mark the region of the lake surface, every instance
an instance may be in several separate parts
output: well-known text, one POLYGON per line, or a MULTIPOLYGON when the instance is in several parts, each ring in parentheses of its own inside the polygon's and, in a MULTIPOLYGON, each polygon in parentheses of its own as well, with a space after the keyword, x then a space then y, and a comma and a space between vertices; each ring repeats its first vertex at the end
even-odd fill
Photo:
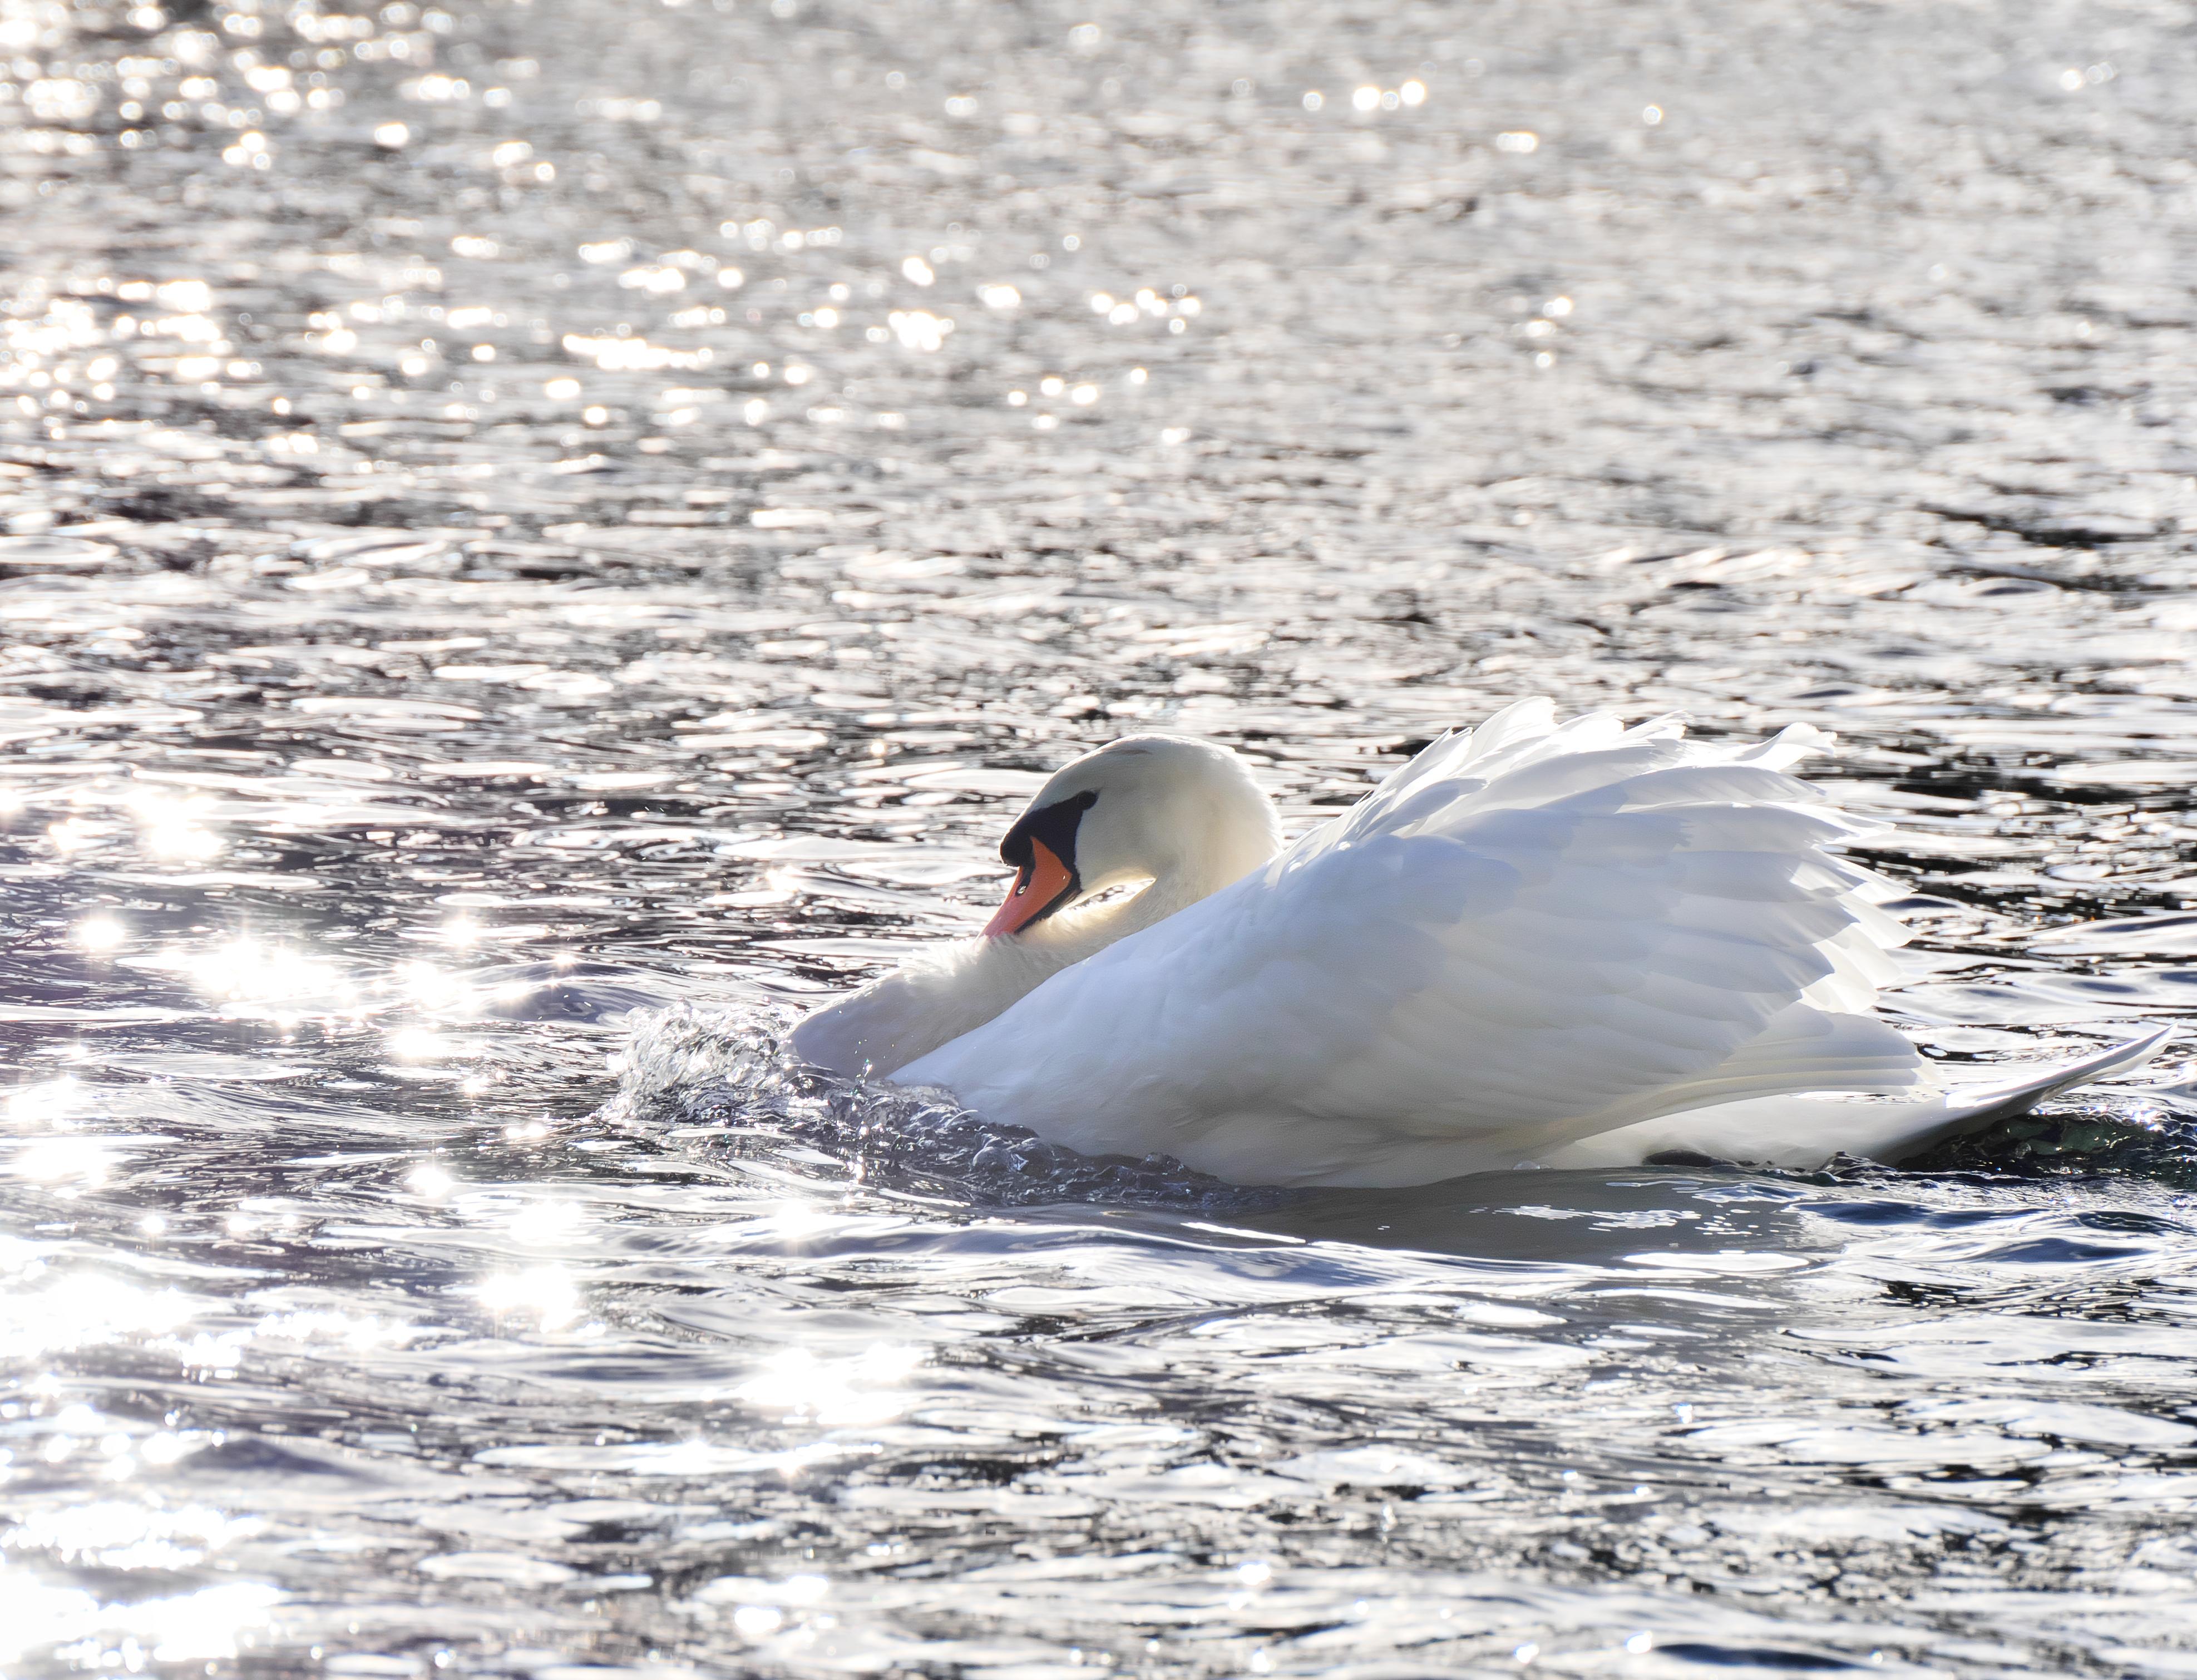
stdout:
POLYGON ((870 1104, 772 1067, 768 1034, 818 996, 980 921, 1000 887, 996 837, 1037 778, 1087 744, 1142 726, 1211 734, 1253 756, 1297 829, 1354 798, 1415 743, 1532 692, 1751 735, 1800 719, 1838 731, 1840 797, 1903 828, 1869 858, 1913 887, 1898 1022, 1950 1060, 2064 1056, 2197 1009, 2197 168, 2188 149, 2197 38, 2187 5, 1342 4, 397 3, 367 8, 0 3, 0 865, 9 939, 0 959, 0 1668, 12 1675, 948 1676, 1896 1673, 2188 1675, 2197 1664, 2197 1098, 2186 1034, 2151 1071, 1900 1171, 1532 1173, 1377 1194, 1242 1192, 1151 1163, 1086 1162, 907 1103, 870 1104))

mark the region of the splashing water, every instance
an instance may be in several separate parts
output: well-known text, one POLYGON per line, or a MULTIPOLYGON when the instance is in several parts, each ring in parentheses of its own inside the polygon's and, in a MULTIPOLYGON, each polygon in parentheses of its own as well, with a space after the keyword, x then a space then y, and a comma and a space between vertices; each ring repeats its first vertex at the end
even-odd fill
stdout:
POLYGON ((1168 1157, 1092 1159, 1012 1127, 997 1126, 954 1105, 948 1093, 925 1094, 838 1079, 788 1060, 763 1022, 708 1016, 683 1007, 643 1019, 635 1026, 618 1094, 602 1117, 632 1132, 728 1151, 780 1156, 789 1142, 852 1167, 848 1186, 944 1197, 976 1206, 1006 1208, 1081 1204, 1198 1208, 1214 1212, 1278 1205, 1284 1197, 1205 1178, 1168 1157))

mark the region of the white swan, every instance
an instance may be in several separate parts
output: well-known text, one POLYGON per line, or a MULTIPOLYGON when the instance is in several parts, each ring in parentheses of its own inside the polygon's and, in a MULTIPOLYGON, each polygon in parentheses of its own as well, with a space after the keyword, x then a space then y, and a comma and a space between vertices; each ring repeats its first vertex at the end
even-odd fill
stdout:
POLYGON ((1237 1183, 1390 1186, 1517 1165, 1622 1166, 1671 1149, 1788 1166, 1817 1166, 1841 1150, 1888 1161, 2150 1057, 2166 1034, 1991 1084, 1956 1089, 1872 1011, 1905 930, 1875 905, 1898 889, 1828 849, 1869 832, 1784 772, 1828 739, 1802 725, 1753 747, 1689 741, 1671 717, 1628 727, 1606 713, 1557 724, 1551 704, 1533 698, 1432 744, 1349 811, 1284 849, 1270 802, 1235 755, 1211 744, 1156 734, 1119 740, 1064 767, 1035 795, 1000 847, 1017 879, 983 937, 923 956, 802 1021, 789 1041, 797 1056, 828 1071, 948 1091, 973 1110, 1087 1153, 1162 1153, 1237 1183))

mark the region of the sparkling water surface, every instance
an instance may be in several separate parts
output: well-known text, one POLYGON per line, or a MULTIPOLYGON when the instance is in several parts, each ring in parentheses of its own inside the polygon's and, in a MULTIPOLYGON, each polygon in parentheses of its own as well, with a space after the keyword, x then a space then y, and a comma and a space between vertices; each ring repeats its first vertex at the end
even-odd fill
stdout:
POLYGON ((11 1675, 1263 1675, 1898 1673, 2186 1675, 2197 1669, 2197 1100, 2186 1033, 2153 1069, 1896 1172, 1857 1162, 1810 1177, 1696 1164, 1489 1176, 1399 1192, 1243 1191, 1150 1162, 1087 1161, 924 1104, 833 1088, 773 1061, 771 1034, 815 998, 980 920, 1001 884, 995 837, 1038 778, 1085 745, 1141 726, 1209 733, 1249 755, 1301 829, 1439 731, 1533 692, 1748 734, 1805 719, 1842 737, 1824 778, 1903 831, 1877 850, 1921 935, 1888 1007, 1933 1055, 1986 1063, 2075 1053, 2197 1007, 2197 167, 2189 153, 2197 15, 2183 4, 1114 4, 454 0, 444 6, 0 2, 0 796, 8 1074, 0 1159, 0 1671, 11 1675))

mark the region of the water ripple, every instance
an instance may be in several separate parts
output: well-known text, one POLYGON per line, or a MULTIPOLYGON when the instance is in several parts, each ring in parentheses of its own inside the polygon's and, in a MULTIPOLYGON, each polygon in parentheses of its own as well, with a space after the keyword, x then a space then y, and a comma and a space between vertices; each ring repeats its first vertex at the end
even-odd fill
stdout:
POLYGON ((2192 521, 2186 36, 2166 14, 1817 14, 1725 4, 1677 38, 1635 8, 1368 17, 1323 0, 1075 14, 821 3, 87 4, 0 7, 0 876, 10 938, 0 951, 0 1668, 26 1674, 1164 1674, 2181 1671, 2193 1652, 2193 1098, 2186 1033, 2148 1085, 2089 1092, 1893 1173, 1751 1173, 1677 1158, 1620 1174, 1529 1173, 1389 1192, 1244 1192, 1156 1161, 1089 1161, 920 1098, 822 1081, 775 1058, 775 1035, 818 996, 983 918, 1003 814, 1081 746, 1135 727, 1213 734, 1250 757, 1296 828, 1348 802, 1417 741, 1534 691, 1748 733, 1800 719, 1839 732, 1838 797, 1899 827, 1879 854, 1918 933, 1888 1006, 1927 1054, 1963 1063, 2069 1053, 2192 1010, 2192 521))

